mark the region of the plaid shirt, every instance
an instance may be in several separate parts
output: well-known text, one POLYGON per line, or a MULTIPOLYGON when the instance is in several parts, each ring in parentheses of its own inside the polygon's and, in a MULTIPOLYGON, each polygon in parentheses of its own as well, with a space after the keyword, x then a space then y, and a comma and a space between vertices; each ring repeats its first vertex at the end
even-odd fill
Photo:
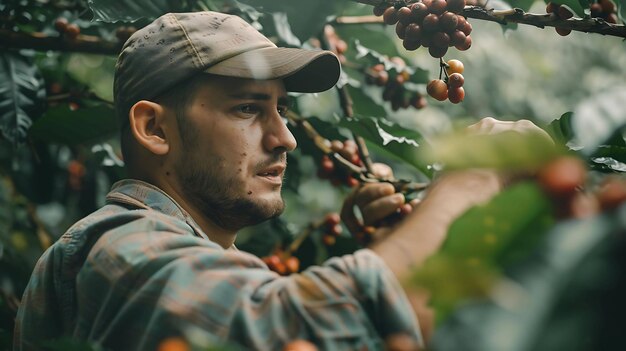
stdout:
POLYGON ((94 342, 113 350, 155 350, 163 339, 174 336, 189 338, 191 334, 203 333, 204 339, 216 343, 231 342, 257 350, 279 350, 286 342, 299 338, 308 339, 324 350, 376 350, 384 348, 382 340, 391 333, 407 332, 421 342, 418 326, 409 303, 396 279, 377 255, 365 249, 343 257, 330 259, 321 266, 313 267, 299 274, 283 277, 273 272, 256 256, 233 249, 225 250, 209 239, 187 213, 169 196, 152 185, 134 180, 125 180, 114 184, 104 207, 76 223, 53 245, 46 251, 37 264, 25 292, 17 318, 14 339, 14 350, 36 350, 43 341, 65 337, 94 342))

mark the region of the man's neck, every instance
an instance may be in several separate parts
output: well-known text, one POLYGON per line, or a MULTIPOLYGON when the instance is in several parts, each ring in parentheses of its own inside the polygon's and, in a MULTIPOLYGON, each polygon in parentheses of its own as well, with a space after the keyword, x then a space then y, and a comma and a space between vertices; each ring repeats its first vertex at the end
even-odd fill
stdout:
POLYGON ((167 182, 158 182, 157 186, 165 192, 177 202, 193 219, 200 227, 201 230, 208 236, 210 240, 218 244, 225 249, 229 248, 233 245, 236 238, 236 231, 232 230, 227 230, 210 220, 206 215, 190 202, 186 200, 184 196, 173 186, 167 182))

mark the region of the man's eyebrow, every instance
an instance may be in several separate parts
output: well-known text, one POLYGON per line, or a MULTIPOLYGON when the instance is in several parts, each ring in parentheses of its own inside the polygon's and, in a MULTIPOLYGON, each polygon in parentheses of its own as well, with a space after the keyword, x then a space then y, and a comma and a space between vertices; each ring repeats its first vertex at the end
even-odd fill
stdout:
MULTIPOLYGON (((229 95, 231 98, 240 99, 246 99, 266 101, 272 99, 271 95, 263 93, 249 93, 245 92, 243 93, 237 93, 229 95)), ((288 106, 291 105, 291 100, 287 95, 278 97, 278 105, 288 106)))

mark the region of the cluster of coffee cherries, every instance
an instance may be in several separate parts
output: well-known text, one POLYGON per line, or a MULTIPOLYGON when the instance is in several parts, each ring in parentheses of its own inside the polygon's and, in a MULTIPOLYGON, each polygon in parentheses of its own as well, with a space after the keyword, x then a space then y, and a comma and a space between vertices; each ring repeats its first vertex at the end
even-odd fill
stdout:
POLYGON ((441 61, 442 72, 445 72, 445 78, 441 80, 441 73, 439 79, 435 79, 430 81, 427 86, 427 92, 429 95, 437 100, 442 101, 448 100, 455 104, 462 102, 465 96, 465 92, 463 87, 464 83, 464 78, 462 74, 464 70, 464 66, 462 62, 455 59, 453 59, 446 62, 441 61))
MULTIPOLYGON (((348 172, 342 168, 337 166, 330 155, 323 155, 321 159, 317 174, 320 179, 328 179, 334 186, 338 186, 342 184, 349 187, 356 187, 360 182, 348 172)), ((348 139, 343 142, 338 140, 334 140, 330 142, 331 150, 340 154, 344 158, 355 165, 360 167, 363 165, 358 152, 358 148, 356 144, 353 140, 348 139)))
POLYGON ((67 164, 68 180, 68 185, 71 190, 76 191, 81 191, 83 184, 83 180, 86 174, 86 167, 81 161, 77 160, 72 160, 67 164))
POLYGON ((393 57, 389 59, 396 64, 396 69, 387 71, 384 64, 380 63, 368 68, 365 75, 365 80, 367 84, 383 87, 382 97, 384 101, 390 101, 393 112, 402 108, 407 108, 412 107, 418 110, 424 108, 427 104, 425 97, 417 91, 410 91, 405 88, 404 83, 409 80, 410 74, 406 69, 406 63, 401 57, 393 57))
MULTIPOLYGON (((555 16, 560 19, 565 20, 570 18, 574 15, 570 8, 566 6, 549 2, 546 7, 546 12, 555 16)), ((562 36, 566 36, 571 33, 571 29, 562 28, 558 27, 554 27, 557 33, 562 36)))
POLYGON ((261 258, 263 262, 267 265, 269 269, 283 276, 292 274, 298 272, 300 267, 300 262, 298 258, 294 256, 287 255, 281 250, 277 248, 271 255, 267 256, 261 258))
POLYGON ((336 243, 336 239, 342 232, 342 227, 340 223, 341 221, 340 217, 338 213, 328 213, 324 218, 324 220, 320 228, 322 232, 321 239, 322 243, 326 246, 332 246, 336 243))
POLYGON ((616 13, 616 7, 614 3, 610 0, 600 0, 596 2, 590 4, 591 16, 595 18, 598 17, 604 19, 607 23, 618 24, 618 17, 616 13))
POLYGON ((609 211, 619 206, 626 201, 626 178, 615 176, 607 176, 598 187, 592 191, 584 191, 587 179, 587 167, 581 159, 573 156, 562 156, 550 162, 542 167, 537 174, 537 182, 552 201, 558 218, 582 218, 591 216, 601 211, 609 211))
POLYGON ((67 38, 71 40, 76 39, 81 32, 81 30, 79 26, 73 23, 69 23, 67 19, 63 17, 60 17, 55 20, 54 25, 56 30, 67 38))
POLYGON ((378 6, 374 8, 374 15, 382 15, 385 23, 391 25, 396 25, 396 33, 403 42, 404 48, 411 51, 423 46, 428 48, 430 55, 435 58, 440 58, 445 55, 449 47, 454 47, 462 51, 468 50, 471 46, 472 42, 470 35, 473 26, 462 15, 458 15, 465 7, 465 0, 423 0, 407 6, 378 6))

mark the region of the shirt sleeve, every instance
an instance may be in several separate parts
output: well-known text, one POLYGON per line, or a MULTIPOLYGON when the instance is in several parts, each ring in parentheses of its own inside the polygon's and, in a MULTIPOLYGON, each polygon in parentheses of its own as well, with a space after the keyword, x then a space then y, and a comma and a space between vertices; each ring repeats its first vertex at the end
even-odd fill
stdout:
POLYGON ((405 295, 395 278, 379 257, 367 248, 346 256, 331 259, 324 264, 287 277, 282 277, 273 272, 258 258, 244 252, 222 249, 212 242, 189 236, 160 231, 119 235, 114 233, 105 235, 97 241, 77 277, 78 318, 74 335, 96 341, 111 349, 156 349, 160 341, 170 336, 181 336, 188 339, 200 336, 211 343, 231 342, 257 350, 280 350, 285 343, 298 338, 308 339, 324 350, 382 349, 382 340, 389 334, 400 332, 408 333, 421 342, 417 322, 405 295))

